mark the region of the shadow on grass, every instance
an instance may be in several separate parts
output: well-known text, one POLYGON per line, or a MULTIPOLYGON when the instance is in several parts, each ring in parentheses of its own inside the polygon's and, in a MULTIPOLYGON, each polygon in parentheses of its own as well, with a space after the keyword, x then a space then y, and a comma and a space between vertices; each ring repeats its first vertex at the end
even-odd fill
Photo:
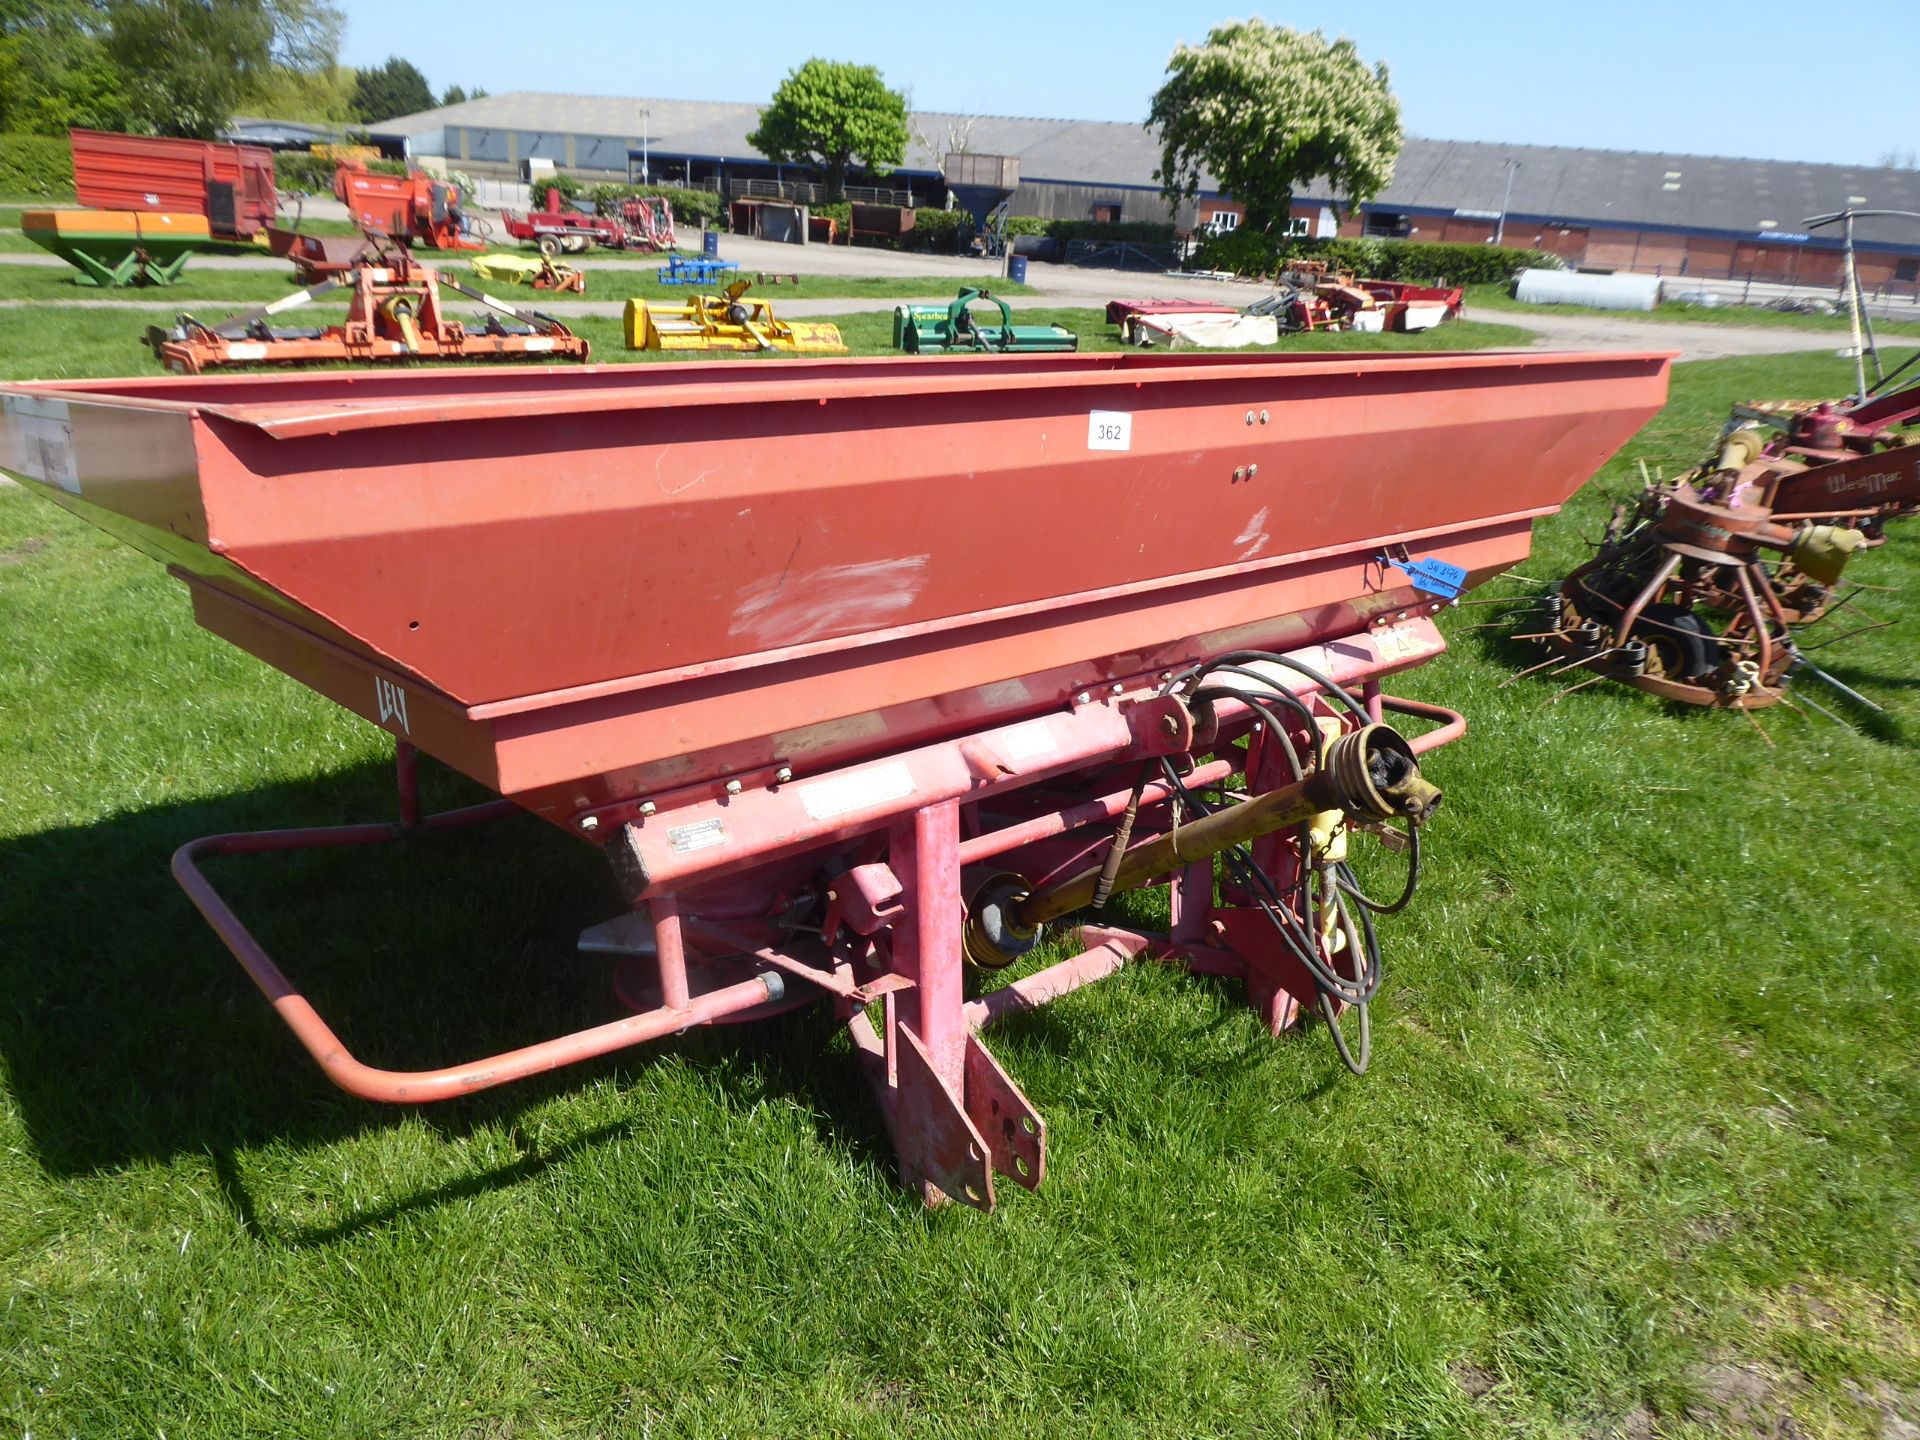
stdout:
MULTIPOLYGON (((167 860, 177 846, 205 834, 391 817, 391 772, 367 764, 323 778, 149 809, 0 842, 0 932, 20 941, 0 973, 0 1062, 40 1163, 53 1175, 89 1175, 185 1155, 210 1157, 220 1195, 252 1237, 276 1245, 323 1245, 418 1211, 519 1183, 655 1122, 641 1107, 548 1146, 528 1139, 527 1112, 602 1079, 632 1082, 671 1056, 746 1103, 785 1100, 810 1117, 820 1144, 853 1161, 878 1188, 897 1184, 893 1147, 851 1047, 826 1004, 742 1026, 716 1026, 431 1107, 391 1107, 355 1099, 329 1084, 172 880, 167 860), (318 1148, 404 1123, 423 1124, 452 1142, 484 1129, 505 1132, 518 1157, 311 1227, 262 1220, 237 1157, 261 1146, 318 1148)), ((235 911, 357 1058, 381 1068, 418 1069, 460 1064, 619 1017, 609 962, 574 950, 579 929, 619 912, 623 903, 596 850, 529 816, 389 845, 222 858, 205 869, 235 911)), ((1192 976, 1177 983, 1226 990, 1200 1033, 1138 1035, 1143 1067, 1216 1084, 1266 1064, 1273 1040, 1249 1032, 1239 984, 1192 976)), ((1008 1052, 1026 1048, 1067 1063, 1088 1037, 1085 1021, 1043 1009, 1010 1018, 992 1032, 1008 1052)), ((423 766, 427 808, 440 809, 482 798, 469 781, 423 766)), ((1165 923, 1153 896, 1129 896, 1135 923, 1165 923)), ((1296 1100, 1311 1101, 1337 1081, 1332 1066, 1296 1100)))
MULTIPOLYGON (((373 764, 316 780, 150 809, 0 842, 0 930, 13 944, 0 973, 0 1064, 39 1161, 53 1175, 86 1175, 186 1155, 211 1155, 222 1194, 251 1234, 277 1244, 322 1244, 415 1210, 512 1184, 647 1123, 639 1114, 588 1130, 550 1148, 534 1148, 517 1121, 527 1110, 599 1078, 632 1079, 670 1055, 727 1083, 742 1075, 756 1097, 789 1098, 815 1119, 823 1142, 853 1156, 878 1185, 893 1185, 893 1154, 854 1057, 839 1044, 826 1006, 743 1026, 712 1028, 426 1108, 377 1106, 333 1088, 172 881, 167 860, 178 844, 207 833, 391 817, 390 772, 373 764), (262 1225, 233 1157, 262 1144, 317 1147, 411 1120, 455 1140, 486 1126, 504 1128, 523 1152, 517 1159, 310 1230, 262 1225)), ((404 1070, 462 1063, 621 1016, 608 962, 576 953, 577 931, 620 910, 622 902, 597 852, 529 816, 395 845, 216 860, 206 870, 243 920, 359 1059, 404 1070)), ((429 775, 428 808, 471 802, 479 792, 459 777, 429 775)))
MULTIPOLYGON (((1518 638, 1548 627, 1543 609, 1536 606, 1515 606, 1504 622, 1486 622, 1485 627, 1455 634, 1453 644, 1470 644, 1487 660, 1514 673, 1515 683, 1552 686, 1551 696, 1544 703, 1558 703, 1563 694, 1571 698, 1573 688, 1591 680, 1596 688, 1622 683, 1595 679, 1587 668, 1555 655, 1553 664, 1541 642, 1518 638)), ((1798 707, 1803 718, 1816 725, 1839 724, 1876 741, 1896 747, 1920 748, 1920 739, 1909 733, 1891 714, 1865 709, 1811 677, 1797 677, 1785 692, 1790 703, 1803 696, 1821 709, 1798 707)), ((1888 675, 1850 665, 1840 659, 1823 657, 1819 667, 1871 699, 1873 689, 1920 689, 1920 678, 1888 675)), ((1639 698, 1677 718, 1702 717, 1721 713, 1717 708, 1691 705, 1644 694, 1639 698)))

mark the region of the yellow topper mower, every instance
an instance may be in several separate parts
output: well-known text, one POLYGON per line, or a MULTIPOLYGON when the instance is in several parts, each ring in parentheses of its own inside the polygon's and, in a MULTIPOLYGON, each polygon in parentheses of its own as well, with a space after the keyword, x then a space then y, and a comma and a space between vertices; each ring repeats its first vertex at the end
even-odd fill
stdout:
POLYGON ((743 299, 751 283, 743 280, 731 285, 723 295, 702 294, 685 303, 668 304, 629 298, 624 311, 625 342, 629 349, 663 351, 763 351, 815 355, 843 355, 848 350, 836 325, 824 323, 778 321, 768 301, 743 299))
POLYGON ((468 266, 478 278, 484 281, 525 285, 534 289, 585 294, 586 274, 543 254, 535 257, 506 254, 489 254, 473 257, 468 266))

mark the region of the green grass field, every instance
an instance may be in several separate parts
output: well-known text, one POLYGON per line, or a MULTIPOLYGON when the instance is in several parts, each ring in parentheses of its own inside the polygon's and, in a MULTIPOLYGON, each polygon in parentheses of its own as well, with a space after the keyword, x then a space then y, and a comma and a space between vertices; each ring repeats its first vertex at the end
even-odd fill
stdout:
MULTIPOLYGON (((78 271, 67 266, 0 264, 0 300, 97 301, 124 299, 177 301, 183 305, 211 302, 239 304, 264 303, 297 288, 290 263, 269 268, 215 269, 190 260, 178 281, 169 286, 108 289, 77 283, 78 271)), ((782 300, 863 298, 892 299, 951 297, 964 285, 974 285, 1009 298, 1034 295, 1032 287, 985 277, 925 276, 875 277, 803 276, 796 282, 753 287, 753 294, 771 299, 777 309, 782 300)), ((620 300, 633 297, 683 302, 698 289, 660 284, 652 269, 587 264, 588 289, 584 297, 557 296, 502 282, 483 282, 469 269, 467 258, 428 254, 424 257, 457 283, 536 304, 547 299, 620 300)))
MULTIPOLYGON (((148 327, 170 323, 168 313, 110 306, 34 310, 35 323, 0 324, 0 379, 73 378, 108 375, 162 373, 158 362, 139 340, 148 327), (57 327, 50 331, 42 317, 57 313, 57 327)), ((1388 337, 1322 333, 1286 337, 1278 350, 1465 349, 1529 345, 1532 335, 1515 327, 1463 321, 1430 332, 1388 337)), ((1109 351, 1123 348, 1099 309, 1025 309, 1017 312, 1018 324, 1062 324, 1080 335, 1083 350, 1109 351)), ((651 361, 672 363, 674 356, 625 350, 621 319, 614 316, 567 317, 565 324, 591 342, 594 360, 609 363, 651 361)), ((870 355, 892 354, 890 310, 816 317, 839 325, 852 353, 870 355)), ((211 304, 195 308, 208 319, 241 308, 232 302, 224 308, 211 304)), ((757 355, 723 354, 712 358, 758 361, 757 355)), ((462 301, 453 312, 462 316, 471 302, 462 301)), ((344 313, 335 302, 330 313, 344 313)), ((301 314, 316 317, 317 308, 301 314)))
MULTIPOLYGON (((722 1435, 1895 1436, 1920 1419, 1920 1092, 1913 737, 1920 734, 1920 534, 1909 528, 1854 563, 1886 628, 1820 653, 1832 669, 1894 712, 1885 739, 1771 711, 1772 749, 1738 716, 1674 711, 1628 691, 1523 679, 1486 606, 1450 612, 1453 652, 1397 687, 1469 711, 1473 731, 1426 766, 1447 790, 1415 908, 1384 925, 1388 969, 1368 1077, 1346 1077, 1320 1033, 1269 1039, 1230 985, 1141 967, 993 1032, 993 1050, 1050 1122, 1049 1178, 992 1215, 925 1212, 894 1187, 889 1146, 845 1043, 817 1012, 711 1032, 426 1111, 373 1109, 327 1086, 168 878, 171 848, 204 832, 387 815, 387 738, 193 626, 183 591, 158 568, 20 489, 0 493, 0 1136, 0 1426, 17 1435, 722 1435)), ((377 1064, 445 1064, 617 1014, 603 965, 572 953, 574 933, 620 905, 597 854, 530 819, 434 847, 221 862, 216 877, 355 1048, 377 1064)), ((1529 576, 1574 564, 1642 459, 1672 471, 1697 459, 1733 400, 1840 394, 1848 366, 1815 356, 1678 366, 1670 405, 1542 535, 1529 576)), ((0 333, 0 373, 128 371, 127 312, 67 313, 31 354, 0 333)), ((430 803, 473 793, 435 768, 430 803)))

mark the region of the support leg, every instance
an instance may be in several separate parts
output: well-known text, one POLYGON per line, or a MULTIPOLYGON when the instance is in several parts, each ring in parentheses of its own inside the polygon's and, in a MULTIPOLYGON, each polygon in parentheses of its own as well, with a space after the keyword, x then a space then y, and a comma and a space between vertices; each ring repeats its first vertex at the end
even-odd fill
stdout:
POLYGON ((875 1030, 870 1010, 854 1015, 849 1028, 881 1103, 898 1153, 902 1181, 934 1206, 954 1199, 988 1211, 994 1204, 992 1173, 997 1170, 1029 1188, 1037 1188, 1044 1172, 1044 1127, 1026 1099, 972 1031, 966 1017, 962 979, 958 806, 949 802, 920 810, 890 833, 890 864, 903 883, 904 912, 890 929, 891 968, 912 982, 911 988, 887 996, 880 1010, 884 1035, 875 1030))

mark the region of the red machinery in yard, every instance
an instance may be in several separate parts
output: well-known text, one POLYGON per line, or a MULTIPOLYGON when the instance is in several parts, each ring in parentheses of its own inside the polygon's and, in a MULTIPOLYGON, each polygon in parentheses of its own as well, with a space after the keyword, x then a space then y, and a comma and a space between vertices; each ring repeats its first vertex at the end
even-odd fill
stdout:
POLYGON ((458 188, 417 170, 402 176, 371 173, 358 161, 342 161, 335 173, 334 194, 346 205, 359 234, 346 236, 314 235, 275 226, 266 231, 271 252, 292 259, 299 282, 309 285, 345 274, 363 261, 376 257, 387 241, 408 247, 454 251, 476 251, 486 248, 485 240, 471 233, 458 188))
POLYGON ((273 154, 263 147, 218 144, 204 141, 126 135, 76 128, 69 131, 77 198, 86 206, 106 210, 148 213, 182 213, 206 216, 213 236, 248 241, 274 222, 277 204, 273 154))
POLYGON ((1438 797, 1418 759, 1464 732, 1459 713, 1386 694, 1386 680, 1443 653, 1435 612, 1528 554, 1533 520, 1550 513, 1665 400, 1666 357, 1527 353, 1365 356, 1061 355, 53 382, 0 386, 6 464, 26 485, 160 558, 187 584, 199 623, 393 733, 399 758, 400 822, 213 836, 180 849, 173 870, 191 898, 330 1079, 361 1097, 410 1103, 458 1096, 690 1028, 824 1002, 845 1022, 898 1149, 902 1178, 927 1196, 992 1208, 996 1177, 1037 1188, 1046 1170, 1045 1123, 982 1042, 982 1029, 1146 959, 1239 979, 1274 1034, 1317 1009, 1357 1070, 1380 965, 1373 915, 1401 905, 1360 894, 1347 848, 1426 819, 1438 797), (629 908, 582 933, 582 950, 611 957, 626 1013, 599 1026, 465 1065, 401 1074, 357 1061, 207 881, 207 857, 411 839, 525 810, 603 851, 629 908), (422 816, 414 784, 416 745, 504 797, 465 811, 422 816), (1170 887, 1171 925, 1151 929, 1111 898, 1153 884, 1170 887), (1009 984, 969 986, 968 964, 1024 967, 1009 984), (1077 932, 1066 956, 1035 967, 1043 934, 1077 932), (1387 725, 1404 717, 1435 726, 1407 741, 1387 725))
POLYGON ((366 235, 389 237, 410 246, 452 251, 485 249, 485 240, 468 233, 467 218, 461 207, 459 188, 417 170, 402 176, 371 173, 358 163, 342 163, 335 174, 334 193, 348 207, 353 224, 366 235))
POLYGON ((149 327, 144 340, 168 370, 189 376, 227 365, 300 364, 349 361, 488 360, 545 357, 589 358, 590 345, 552 317, 519 308, 439 276, 436 271, 398 250, 361 261, 346 273, 240 315, 208 323, 183 312, 171 327, 149 327), (270 322, 339 288, 353 291, 345 323, 308 327, 277 327, 270 322), (454 320, 445 313, 442 284, 484 305, 486 314, 473 324, 454 320))
POLYGON ((564 209, 559 190, 548 188, 544 208, 519 216, 503 211, 502 223, 508 235, 521 243, 532 243, 549 258, 562 252, 578 253, 598 245, 608 248, 663 252, 675 247, 676 237, 672 207, 665 199, 635 199, 624 202, 619 216, 564 209))
POLYGON ((1386 312, 1385 328, 1389 331, 1408 332, 1420 331, 1459 317, 1464 305, 1464 287, 1426 286, 1405 282, 1361 278, 1355 283, 1372 298, 1375 306, 1386 312))
POLYGON ((1675 481, 1649 483, 1632 506, 1620 506, 1594 554, 1540 604, 1519 609, 1513 619, 1579 679, 1608 678, 1680 703, 1749 711, 1778 704, 1796 672, 1809 673, 1870 710, 1879 708, 1807 660, 1795 634, 1844 604, 1836 589, 1853 553, 1881 541, 1887 521, 1920 511, 1920 384, 1860 402, 1742 406, 1735 410, 1708 461, 1675 481))

